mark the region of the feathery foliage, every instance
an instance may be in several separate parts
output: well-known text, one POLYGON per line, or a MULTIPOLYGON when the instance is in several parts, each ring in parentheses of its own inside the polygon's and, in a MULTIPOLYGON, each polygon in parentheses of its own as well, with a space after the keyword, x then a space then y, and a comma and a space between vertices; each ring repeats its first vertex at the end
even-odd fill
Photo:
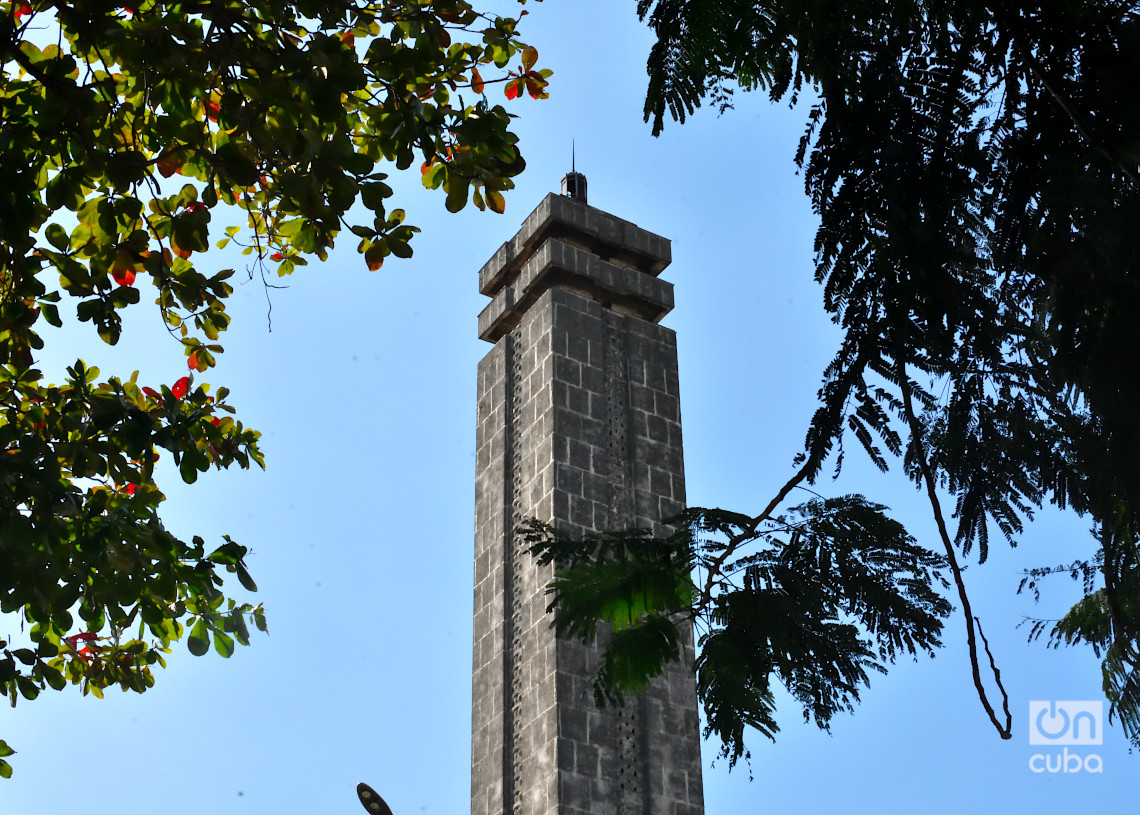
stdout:
MULTIPOLYGON (((1012 735, 1008 698, 970 603, 958 558, 975 552, 985 562, 993 535, 1014 544, 1036 509, 1048 502, 1090 517, 1100 554, 1069 569, 1086 580, 1086 596, 1060 622, 1035 625, 1031 637, 1049 631, 1051 643, 1088 643, 1102 656, 1105 693, 1133 742, 1140 746, 1140 584, 1136 569, 1140 531, 1140 320, 1140 109, 1132 101, 1140 54, 1140 4, 1119 0, 1065 0, 1043 4, 949 0, 638 0, 638 11, 657 37, 649 58, 645 118, 659 134, 668 116, 681 123, 706 101, 724 111, 737 89, 764 91, 772 101, 807 107, 807 124, 794 159, 820 223, 815 240, 816 272, 826 308, 844 334, 822 377, 818 403, 793 475, 757 516, 723 516, 690 509, 688 524, 721 517, 722 550, 694 548, 703 576, 691 614, 707 626, 697 670, 709 722, 733 758, 740 756, 744 724, 773 734, 766 669, 777 674, 820 725, 853 700, 867 669, 883 662, 866 640, 842 627, 852 615, 871 633, 876 605, 847 607, 830 591, 858 592, 861 584, 824 581, 811 571, 780 572, 776 565, 792 543, 776 544, 767 536, 791 490, 817 479, 830 458, 841 468, 845 440, 852 437, 884 471, 893 457, 928 499, 966 625, 973 682, 986 713, 1003 739, 1012 735), (987 657, 1002 709, 991 704, 981 670, 987 657), (824 644, 825 622, 832 650, 815 664, 795 664, 824 644), (745 547, 762 542, 759 562, 741 559, 745 547), (824 603, 813 617, 805 598, 824 603)), ((558 617, 573 613, 573 594, 590 570, 618 568, 590 551, 591 541, 575 556, 567 550, 556 590, 558 617)), ((850 530, 835 528, 819 534, 832 558, 850 530)), ((912 641, 928 651, 935 643, 920 626, 912 641)), ((1029 573, 1033 588, 1054 569, 1029 573)), ((918 569, 918 548, 903 560, 918 569)))
POLYGON ((974 622, 956 564, 956 552, 986 558, 993 533, 1013 544, 1035 509, 1047 501, 1090 517, 1102 554, 1082 567, 1099 573, 1099 585, 1052 630, 1053 642, 1087 642, 1104 651, 1105 690, 1133 741, 1140 745, 1140 712, 1134 687, 1140 624, 1126 609, 1140 606, 1140 589, 1133 575, 1140 524, 1140 429, 1135 408, 1140 392, 1140 230, 1140 112, 1131 100, 1140 57, 1140 4, 1118 0, 1063 0, 1042 5, 975 0, 846 0, 836 3, 765 0, 639 0, 639 12, 655 32, 645 113, 659 133, 666 114, 681 122, 707 99, 724 110, 735 88, 766 91, 772 100, 809 104, 807 127, 795 158, 820 223, 814 249, 825 306, 845 332, 839 350, 823 374, 819 407, 808 430, 799 478, 811 482, 850 431, 880 468, 888 465, 884 451, 903 458, 905 472, 928 493, 964 607, 978 692, 998 731, 1008 736, 987 702, 979 677, 974 622), (956 529, 948 530, 935 488, 950 492, 956 529))
POLYGON ((541 563, 555 563, 556 575, 549 588, 558 632, 592 639, 601 623, 607 631, 595 680, 595 697, 601 705, 642 690, 667 662, 684 656, 693 622, 698 629, 697 690, 707 718, 706 735, 716 734, 731 765, 747 754, 744 738, 747 725, 774 739, 777 728, 771 682, 779 681, 802 707, 804 718, 827 730, 834 713, 852 709, 871 672, 883 672, 900 656, 935 652, 950 604, 940 595, 942 559, 917 545, 902 526, 885 515, 885 508, 856 495, 801 503, 749 533, 751 518, 722 510, 691 509, 665 522, 677 531, 662 539, 644 532, 610 533, 571 542, 534 520, 520 530, 541 563), (693 582, 693 572, 716 575, 704 589, 693 582), (729 540, 739 541, 726 562, 729 540))

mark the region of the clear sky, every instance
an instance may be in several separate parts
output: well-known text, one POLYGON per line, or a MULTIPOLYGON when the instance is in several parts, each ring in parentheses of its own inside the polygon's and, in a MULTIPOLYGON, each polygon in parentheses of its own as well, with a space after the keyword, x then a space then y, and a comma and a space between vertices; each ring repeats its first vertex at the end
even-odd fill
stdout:
MULTIPOLYGON (((501 217, 473 209, 448 215, 441 194, 424 191, 414 170, 395 185, 410 222, 422 226, 413 257, 368 273, 350 238, 323 265, 308 266, 268 295, 258 279, 237 286, 222 364, 201 379, 230 387, 242 420, 263 431, 268 471, 210 473, 189 489, 167 472, 165 520, 175 533, 218 541, 225 532, 254 550, 250 563, 271 628, 225 661, 214 653, 195 659, 181 645, 145 696, 110 691, 104 701, 51 691, 2 714, 0 736, 17 749, 14 779, 0 783, 0 814, 34 815, 78 808, 97 813, 324 815, 359 812, 354 785, 364 779, 385 797, 397 815, 468 812, 475 403, 476 362, 490 347, 476 338, 477 270, 569 169, 572 137, 593 205, 672 239, 676 309, 664 322, 677 331, 689 502, 756 513, 788 477, 813 408, 819 375, 837 342, 811 275, 814 220, 791 160, 807 114, 743 94, 724 117, 706 110, 654 140, 641 116, 650 33, 636 21, 633 0, 548 0, 531 8, 522 30, 553 74, 550 100, 503 102, 515 113, 527 166, 501 217)), ((729 770, 706 744, 706 806, 708 813, 793 812, 955 813, 1064 812, 1093 805, 1106 810, 1134 801, 1136 763, 1118 726, 1108 727, 1102 746, 1069 751, 1101 756, 1103 773, 1031 773, 1030 756, 1058 751, 1028 744, 1029 700, 1101 700, 1099 664, 1090 650, 1053 650, 1026 642, 1025 616, 1058 617, 1078 595, 1066 580, 1050 584, 1040 605, 1014 594, 1022 569, 1087 557, 1093 549, 1083 519, 1044 511, 1015 550, 995 543, 988 562, 966 570, 971 596, 1002 672, 1015 718, 1013 740, 1000 741, 973 694, 960 615, 948 620, 943 652, 876 677, 855 714, 836 718, 831 736, 803 723, 799 709, 781 696, 778 742, 753 737, 751 766, 729 770)), ((77 356, 121 376, 141 368, 140 384, 170 383, 185 373, 184 356, 144 297, 130 312, 119 347, 106 348, 85 324, 50 335, 42 366, 56 380, 77 356)), ((886 504, 921 540, 938 549, 927 505, 897 470, 881 476, 852 445, 842 478, 816 485, 824 493, 860 492, 886 504)), ((214 252, 217 268, 244 267, 245 258, 230 250, 214 252)))

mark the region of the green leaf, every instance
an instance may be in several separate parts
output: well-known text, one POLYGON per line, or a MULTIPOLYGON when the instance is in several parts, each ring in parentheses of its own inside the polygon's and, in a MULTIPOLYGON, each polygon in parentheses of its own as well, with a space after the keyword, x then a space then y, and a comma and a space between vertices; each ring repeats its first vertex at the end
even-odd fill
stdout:
POLYGON ((15 754, 17 752, 11 748, 4 740, 0 740, 0 757, 7 757, 15 754))
POLYGON ((681 635, 673 621, 664 615, 651 614, 641 618, 634 624, 614 633, 606 642, 602 656, 602 664, 595 683, 595 701, 599 704, 620 704, 626 696, 640 693, 648 688, 651 680, 662 673, 666 664, 679 658, 681 654, 681 635))
POLYGON ((204 618, 199 618, 192 629, 188 639, 188 648, 193 655, 198 656, 202 656, 209 650, 210 644, 210 639, 209 628, 204 618))
POLYGON ((18 675, 15 681, 21 695, 30 700, 37 698, 40 692, 40 688, 33 680, 26 676, 18 675))
POLYGON ((389 249, 392 255, 402 259, 407 259, 413 257, 413 249, 407 241, 399 240, 392 238, 388 242, 389 249))
POLYGON ((39 303, 40 310, 47 322, 51 325, 57 327, 62 327, 62 322, 59 315, 57 306, 51 303, 39 303))
POLYGON ((246 548, 231 540, 227 537, 225 543, 217 548, 209 555, 207 559, 213 562, 231 565, 238 565, 247 552, 246 548))
POLYGON ((214 633, 214 646, 216 651, 224 658, 228 658, 233 654, 235 647, 233 638, 224 632, 215 630, 214 633))
POLYGON ((58 691, 63 689, 67 683, 66 679, 60 671, 50 665, 45 664, 42 668, 42 673, 45 680, 50 687, 58 691))
POLYGON ((449 176, 447 187, 447 194, 445 204, 448 211, 454 213, 461 211, 467 205, 470 182, 465 179, 449 176))
POLYGON ((70 238, 68 234, 62 227, 55 223, 48 225, 45 232, 45 236, 50 244, 58 250, 65 253, 69 248, 70 244, 70 238))
POLYGON ((368 182, 360 185, 360 189, 361 199, 366 208, 375 213, 382 213, 384 210, 384 200, 393 195, 392 188, 387 184, 380 182, 368 182))
POLYGON ((236 641, 243 646, 249 646, 250 644, 248 627, 246 623, 243 610, 239 608, 231 612, 226 622, 226 631, 232 633, 236 641))
POLYGON ((182 478, 185 483, 191 484, 196 482, 198 475, 198 470, 193 459, 188 454, 184 455, 179 465, 179 471, 182 478))
POLYGON ((446 163, 440 162, 431 166, 422 178, 422 182, 425 187, 429 189, 437 189, 445 182, 447 175, 446 163))
POLYGON ((256 592, 258 587, 242 563, 237 563, 236 568, 237 574, 241 585, 251 592, 256 592))

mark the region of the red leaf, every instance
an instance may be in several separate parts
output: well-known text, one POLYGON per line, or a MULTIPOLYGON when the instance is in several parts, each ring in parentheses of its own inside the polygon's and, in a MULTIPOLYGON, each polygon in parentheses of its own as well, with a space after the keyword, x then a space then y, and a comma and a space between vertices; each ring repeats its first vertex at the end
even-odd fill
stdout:
POLYGON ((86 632, 63 638, 74 646, 76 644, 81 641, 89 641, 97 638, 98 634, 90 632, 86 632))
POLYGON ((284 259, 284 255, 281 253, 273 253, 270 257, 270 259, 276 261, 280 261, 284 259))
POLYGON ((143 392, 149 396, 154 397, 160 397, 160 393, 149 387, 144 386, 142 389, 143 392))
POLYGON ((133 253, 121 245, 116 249, 114 261, 111 270, 111 276, 119 286, 128 286, 133 285, 136 275, 134 270, 138 260, 133 253))
POLYGON ((472 68, 472 76, 471 87, 473 91, 479 94, 483 94, 484 90, 484 82, 479 72, 476 68, 472 68))
POLYGON ((505 94, 508 99, 514 99, 520 94, 520 86, 522 79, 509 82, 505 90, 505 94))
POLYGON ((220 109, 218 104, 209 99, 204 102, 207 117, 210 121, 217 122, 220 109))
POLYGON ((185 209, 190 212, 201 210, 205 210, 207 208, 205 204, 199 201, 197 201, 187 205, 185 209))
POLYGON ((129 495, 134 495, 138 486, 132 483, 128 483, 125 488, 126 493, 129 495))
POLYGON ((216 417, 211 417, 209 421, 214 427, 219 427, 221 423, 220 419, 216 417))
POLYGON ((15 13, 15 17, 17 21, 24 16, 31 15, 33 12, 32 6, 26 3, 18 6, 15 13))
POLYGON ((373 271, 380 269, 383 263, 383 245, 379 243, 373 243, 365 251, 364 256, 368 270, 373 271))
POLYGON ((198 362, 197 357, 197 350, 191 352, 188 356, 187 361, 187 367, 192 370, 196 370, 198 362))
POLYGON ((116 283, 121 286, 132 286, 135 280, 136 276, 135 272, 129 268, 124 269, 112 268, 112 276, 116 283))
POLYGON ((188 377, 182 377, 174 383, 171 389, 172 394, 177 398, 182 399, 186 394, 188 386, 188 377))
POLYGON ((179 172, 181 167, 185 162, 185 153, 180 149, 175 149, 170 151, 164 152, 157 161, 156 165, 160 173, 163 177, 168 178, 172 175, 179 172))

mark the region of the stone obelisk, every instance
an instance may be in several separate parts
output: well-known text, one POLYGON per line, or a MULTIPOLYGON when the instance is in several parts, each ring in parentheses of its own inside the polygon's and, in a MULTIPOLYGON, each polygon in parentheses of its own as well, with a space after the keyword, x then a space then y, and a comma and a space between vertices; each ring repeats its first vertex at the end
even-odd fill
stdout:
POLYGON ((675 334, 657 323, 673 307, 672 285, 657 277, 672 259, 668 240, 587 205, 585 177, 573 171, 563 179, 563 195, 548 195, 479 273, 480 291, 493 299, 479 316, 479 337, 495 345, 478 367, 478 405, 473 686, 472 815, 703 815, 699 730, 692 663, 674 665, 645 693, 619 707, 596 708, 590 684, 597 648, 555 635, 546 612, 550 568, 538 568, 513 530, 520 520, 533 516, 574 537, 604 530, 651 527, 685 506, 675 334))

